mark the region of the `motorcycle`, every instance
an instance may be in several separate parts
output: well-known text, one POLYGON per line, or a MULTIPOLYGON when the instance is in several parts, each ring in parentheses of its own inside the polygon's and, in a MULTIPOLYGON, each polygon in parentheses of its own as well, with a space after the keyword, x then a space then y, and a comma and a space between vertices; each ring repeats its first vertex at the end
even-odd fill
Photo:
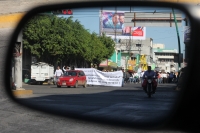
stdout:
POLYGON ((154 81, 156 79, 154 75, 154 77, 149 76, 147 77, 146 75, 145 77, 147 81, 147 94, 150 99, 151 97, 151 96, 153 93, 153 85, 152 87, 153 83, 153 79, 154 81))

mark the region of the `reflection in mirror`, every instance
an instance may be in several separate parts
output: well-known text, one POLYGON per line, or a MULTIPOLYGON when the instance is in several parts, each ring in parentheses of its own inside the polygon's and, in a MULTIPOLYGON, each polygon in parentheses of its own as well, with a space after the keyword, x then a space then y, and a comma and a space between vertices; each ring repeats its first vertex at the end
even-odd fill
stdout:
POLYGON ((166 116, 171 110, 178 96, 180 88, 181 77, 178 73, 185 65, 183 58, 185 58, 185 44, 189 43, 190 35, 190 28, 188 22, 184 21, 186 17, 181 11, 169 8, 158 8, 154 7, 150 8, 136 7, 104 7, 100 8, 74 9, 61 10, 38 14, 30 19, 22 29, 15 46, 12 62, 12 86, 13 92, 20 90, 31 90, 31 95, 18 95, 21 93, 13 93, 16 98, 31 105, 36 105, 42 108, 57 109, 57 111, 63 111, 77 113, 77 115, 92 116, 98 118, 120 120, 126 120, 130 122, 143 122, 157 118, 166 116))

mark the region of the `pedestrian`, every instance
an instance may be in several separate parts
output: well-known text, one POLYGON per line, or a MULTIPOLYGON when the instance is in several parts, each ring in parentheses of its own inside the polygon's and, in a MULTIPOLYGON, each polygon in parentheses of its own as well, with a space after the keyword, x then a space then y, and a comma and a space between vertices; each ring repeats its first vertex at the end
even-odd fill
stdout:
POLYGON ((134 83, 137 83, 135 84, 139 83, 139 78, 138 80, 139 77, 137 72, 135 72, 134 75, 133 79, 134 77, 134 83))
POLYGON ((122 80, 122 87, 124 87, 125 79, 126 75, 123 68, 122 71, 123 75, 122 80))
POLYGON ((128 71, 126 71, 125 83, 128 83, 130 76, 130 75, 128 71))
POLYGON ((163 72, 160 71, 160 83, 163 83, 163 72))
POLYGON ((155 79, 158 84, 158 78, 159 74, 158 71, 155 71, 156 77, 156 79, 155 79))
POLYGON ((186 67, 185 68, 181 68, 180 73, 178 78, 177 89, 178 90, 180 90, 182 87, 183 82, 182 84, 183 80, 183 78, 186 67))
POLYGON ((130 73, 130 75, 129 79, 130 83, 133 83, 133 73, 130 73))
POLYGON ((67 66, 63 66, 63 70, 65 74, 67 71, 69 71, 69 67, 67 66))
POLYGON ((143 83, 143 79, 144 71, 143 69, 142 72, 140 74, 140 79, 141 85, 143 83))
POLYGON ((132 77, 133 75, 133 83, 136 83, 137 80, 136 79, 135 73, 137 72, 133 72, 132 77))
POLYGON ((137 71, 138 77, 138 82, 140 83, 141 82, 140 79, 140 74, 142 71, 142 69, 140 65, 137 71))
POLYGON ((167 83, 167 73, 165 71, 163 74, 163 84, 167 83))
POLYGON ((54 76, 56 79, 56 83, 57 81, 59 78, 59 77, 63 75, 63 71, 61 70, 59 66, 58 66, 55 72, 54 76))
POLYGON ((174 71, 173 76, 173 83, 176 83, 176 75, 174 71))
POLYGON ((174 75, 172 71, 169 75, 169 83, 171 83, 173 78, 174 78, 174 75))
POLYGON ((75 66, 72 66, 71 70, 75 70, 75 66))
POLYGON ((158 72, 158 78, 157 76, 158 82, 159 85, 161 82, 161 74, 162 73, 158 72))
POLYGON ((167 72, 167 76, 166 83, 169 83, 169 78, 170 80, 169 76, 169 72, 167 72))

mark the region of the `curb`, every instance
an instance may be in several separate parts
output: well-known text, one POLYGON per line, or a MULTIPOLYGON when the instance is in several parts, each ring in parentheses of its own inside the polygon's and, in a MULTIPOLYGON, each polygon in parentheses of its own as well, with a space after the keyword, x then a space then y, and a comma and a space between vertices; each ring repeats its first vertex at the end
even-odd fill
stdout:
POLYGON ((46 83, 43 83, 43 85, 53 85, 53 83, 47 84, 49 83, 44 82, 46 83))
POLYGON ((33 91, 31 90, 14 90, 12 91, 14 96, 17 97, 18 96, 31 95, 33 94, 33 91))

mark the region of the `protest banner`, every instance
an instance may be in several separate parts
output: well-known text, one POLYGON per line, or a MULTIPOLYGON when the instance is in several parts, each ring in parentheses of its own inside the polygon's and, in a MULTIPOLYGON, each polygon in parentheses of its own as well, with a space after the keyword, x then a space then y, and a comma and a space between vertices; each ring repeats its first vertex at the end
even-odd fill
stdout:
POLYGON ((123 75, 122 71, 108 72, 103 72, 93 68, 75 68, 75 70, 81 70, 85 73, 87 80, 87 84, 91 85, 95 85, 110 86, 117 86, 121 87, 122 85, 122 79, 123 75))

